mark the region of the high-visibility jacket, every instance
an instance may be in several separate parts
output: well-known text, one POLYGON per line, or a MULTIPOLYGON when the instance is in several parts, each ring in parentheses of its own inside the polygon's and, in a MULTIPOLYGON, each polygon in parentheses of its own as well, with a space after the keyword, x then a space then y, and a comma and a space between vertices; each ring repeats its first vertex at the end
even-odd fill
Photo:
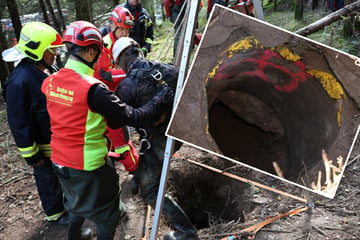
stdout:
POLYGON ((106 48, 110 50, 110 53, 112 53, 113 46, 116 40, 117 40, 115 36, 114 37, 114 33, 115 32, 111 31, 105 36, 104 36, 103 40, 104 44, 106 47, 106 48))
POLYGON ((58 72, 45 79, 42 88, 42 92, 47 96, 47 106, 51 121, 52 139, 50 144, 52 151, 51 160, 57 164, 76 169, 89 171, 97 169, 105 164, 108 151, 108 142, 106 136, 106 132, 107 126, 104 117, 100 114, 91 110, 88 104, 88 93, 91 86, 95 84, 102 84, 100 81, 92 77, 93 73, 93 69, 82 63, 68 58, 65 67, 58 72))
POLYGON ((127 8, 135 18, 135 23, 134 27, 130 29, 129 37, 133 38, 136 42, 138 42, 141 48, 146 48, 149 53, 151 51, 152 43, 154 39, 153 26, 152 21, 148 13, 145 8, 143 8, 141 4, 139 4, 135 7, 131 6, 128 2, 125 3, 117 6, 121 6, 127 8))
POLYGON ((4 91, 3 91, 6 102, 8 123, 16 144, 22 156, 28 164, 33 164, 45 157, 50 157, 51 154, 49 142, 51 137, 49 116, 46 107, 46 101, 45 97, 41 92, 41 85, 43 81, 48 75, 37 68, 31 60, 25 58, 17 65, 4 84, 4 91))

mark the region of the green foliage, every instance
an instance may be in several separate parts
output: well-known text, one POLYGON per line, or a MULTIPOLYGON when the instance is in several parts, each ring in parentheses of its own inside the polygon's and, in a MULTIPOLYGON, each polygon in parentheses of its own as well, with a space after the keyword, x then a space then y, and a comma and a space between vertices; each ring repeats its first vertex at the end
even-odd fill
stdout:
MULTIPOLYGON (((308 38, 321 43, 335 48, 345 52, 350 53, 357 56, 360 56, 359 48, 360 42, 357 38, 352 37, 349 41, 343 38, 343 20, 333 23, 323 29, 316 32, 307 36, 308 38), (333 34, 332 44, 330 45, 331 34, 333 34)), ((293 11, 265 11, 265 20, 270 23, 276 26, 280 27, 289 31, 294 32, 312 23, 313 23, 329 14, 329 12, 326 12, 322 9, 318 9, 313 11, 309 10, 304 11, 304 17, 302 21, 296 21, 293 16, 293 11)))

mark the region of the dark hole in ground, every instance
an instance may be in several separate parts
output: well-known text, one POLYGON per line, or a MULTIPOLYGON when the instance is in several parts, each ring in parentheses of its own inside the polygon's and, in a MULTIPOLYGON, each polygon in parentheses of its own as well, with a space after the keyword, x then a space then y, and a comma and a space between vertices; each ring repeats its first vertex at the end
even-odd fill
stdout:
POLYGON ((299 83, 298 87, 292 92, 280 91, 274 88, 274 85, 255 77, 243 77, 238 79, 234 78, 226 79, 224 84, 207 89, 209 94, 218 96, 209 104, 209 131, 222 153, 226 156, 270 173, 275 173, 273 166, 274 161, 279 165, 285 178, 295 180, 304 167, 316 166, 321 160, 321 150, 330 148, 338 133, 337 116, 338 110, 336 101, 330 98, 317 79, 310 78, 303 82, 299 83))
MULTIPOLYGON (((196 166, 190 166, 184 170, 184 168, 172 170, 169 178, 170 186, 176 186, 176 189, 171 190, 172 195, 187 214, 190 219, 197 229, 208 228, 211 223, 215 220, 232 221, 232 220, 242 222, 244 221, 243 213, 253 209, 253 203, 248 201, 249 196, 245 194, 248 193, 249 185, 243 183, 210 171, 201 168, 196 166)), ((214 164, 214 160, 212 160, 211 164, 214 164)), ((223 168, 224 166, 218 167, 223 168)))

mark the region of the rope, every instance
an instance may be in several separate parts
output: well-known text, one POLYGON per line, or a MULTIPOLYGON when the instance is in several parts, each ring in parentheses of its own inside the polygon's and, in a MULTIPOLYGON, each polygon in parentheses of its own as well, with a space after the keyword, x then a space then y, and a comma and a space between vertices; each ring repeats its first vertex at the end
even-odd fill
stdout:
MULTIPOLYGON (((170 48, 170 46, 166 46, 169 44, 173 42, 174 41, 169 41, 170 36, 174 33, 175 27, 179 20, 181 15, 186 7, 184 6, 188 4, 183 4, 179 13, 173 25, 173 26, 167 35, 165 42, 164 42, 160 52, 157 59, 160 59, 161 61, 161 56, 164 49, 167 49, 166 54, 165 52, 164 58, 167 55, 170 48)), ((174 35, 175 36, 182 27, 185 19, 188 17, 186 16, 185 15, 181 22, 177 31, 174 35)))

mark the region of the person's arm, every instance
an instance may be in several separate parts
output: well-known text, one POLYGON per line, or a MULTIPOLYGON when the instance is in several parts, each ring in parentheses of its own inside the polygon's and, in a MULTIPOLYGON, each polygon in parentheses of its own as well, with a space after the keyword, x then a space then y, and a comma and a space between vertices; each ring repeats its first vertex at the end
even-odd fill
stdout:
POLYGON ((134 107, 138 106, 137 102, 137 98, 138 100, 140 96, 138 96, 138 87, 134 79, 129 78, 125 78, 118 86, 115 91, 115 95, 117 96, 128 105, 134 107))
POLYGON ((153 39, 154 41, 153 24, 149 15, 145 9, 144 10, 147 20, 146 26, 145 39, 144 46, 143 46, 142 50, 144 53, 145 58, 147 54, 147 53, 151 52, 152 45, 153 39))
POLYGON ((164 6, 167 18, 169 19, 171 16, 171 5, 173 2, 173 0, 164 0, 164 6))
POLYGON ((26 162, 30 165, 35 165, 42 160, 42 155, 33 135, 32 126, 29 116, 30 109, 29 94, 24 84, 16 84, 12 82, 6 85, 6 94, 7 114, 9 126, 13 136, 16 144, 22 156, 26 162))
POLYGON ((174 97, 174 93, 171 89, 166 89, 161 92, 155 96, 143 106, 135 109, 125 103, 111 91, 107 89, 104 85, 100 84, 96 84, 89 89, 88 100, 88 104, 90 109, 101 114, 107 119, 107 123, 109 127, 116 129, 121 127, 125 125, 136 127, 149 127, 153 125, 159 109, 162 104, 168 104, 172 102, 174 97))

